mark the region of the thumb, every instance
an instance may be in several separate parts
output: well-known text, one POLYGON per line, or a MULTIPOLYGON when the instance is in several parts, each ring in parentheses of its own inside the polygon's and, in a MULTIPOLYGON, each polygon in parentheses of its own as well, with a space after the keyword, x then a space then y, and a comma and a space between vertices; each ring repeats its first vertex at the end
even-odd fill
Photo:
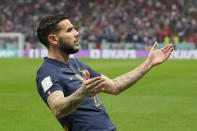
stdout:
POLYGON ((156 50, 157 46, 158 46, 158 42, 155 42, 151 50, 156 50))
POLYGON ((85 70, 85 76, 84 80, 88 80, 90 77, 90 72, 89 74, 88 70, 85 70))

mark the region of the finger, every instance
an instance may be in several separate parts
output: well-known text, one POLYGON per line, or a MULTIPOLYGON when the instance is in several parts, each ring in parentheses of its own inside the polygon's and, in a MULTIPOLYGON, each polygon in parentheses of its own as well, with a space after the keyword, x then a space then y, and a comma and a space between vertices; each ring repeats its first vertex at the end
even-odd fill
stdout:
POLYGON ((100 92, 103 92, 104 90, 105 82, 101 83, 96 89, 95 92, 96 94, 100 92))
POLYGON ((98 84, 91 86, 93 87, 89 87, 91 88, 90 91, 91 93, 93 90, 93 93, 96 89, 96 91, 103 87, 103 86, 105 82, 104 78, 103 80, 102 78, 101 80, 96 83, 98 84))
POLYGON ((161 49, 163 53, 166 49, 167 47, 168 49, 169 44, 167 45, 166 45, 162 48, 161 49))
POLYGON ((173 48, 175 47, 171 46, 165 50, 165 54, 172 51, 172 49, 175 49, 173 48))
POLYGON ((168 45, 163 49, 162 53, 163 52, 165 55, 171 47, 170 45, 168 45))
POLYGON ((95 95, 103 91, 103 89, 104 91, 103 86, 106 84, 103 82, 99 84, 96 89, 93 89, 90 93, 90 94, 95 95))
POLYGON ((97 76, 99 77, 95 77, 91 79, 85 80, 85 84, 88 85, 89 85, 101 79, 101 76, 97 76))
POLYGON ((88 85, 87 87, 90 92, 98 88, 96 87, 103 82, 105 81, 105 79, 101 79, 99 80, 94 82, 88 85))
POLYGON ((155 42, 151 50, 156 50, 157 46, 158 46, 158 42, 155 42))
POLYGON ((174 46, 171 44, 169 44, 165 46, 162 50, 162 51, 165 55, 169 50, 172 50, 170 49, 174 46))
POLYGON ((90 78, 90 74, 86 69, 85 72, 85 76, 84 80, 88 80, 90 78))
POLYGON ((168 59, 174 49, 173 47, 172 49, 165 54, 165 60, 168 59))
POLYGON ((95 90, 101 90, 105 85, 106 81, 104 80, 100 82, 95 88, 95 90))

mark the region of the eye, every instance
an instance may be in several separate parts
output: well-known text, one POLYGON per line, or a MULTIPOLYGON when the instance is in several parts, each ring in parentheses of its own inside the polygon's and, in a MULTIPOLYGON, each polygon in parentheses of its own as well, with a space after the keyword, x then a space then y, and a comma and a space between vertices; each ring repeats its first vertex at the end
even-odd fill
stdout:
POLYGON ((68 27, 67 32, 71 32, 73 29, 74 28, 69 28, 68 27))

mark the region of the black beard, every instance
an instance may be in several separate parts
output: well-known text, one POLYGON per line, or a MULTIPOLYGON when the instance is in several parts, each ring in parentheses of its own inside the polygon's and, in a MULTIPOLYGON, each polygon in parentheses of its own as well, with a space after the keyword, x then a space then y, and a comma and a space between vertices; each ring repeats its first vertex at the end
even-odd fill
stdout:
POLYGON ((59 44, 59 49, 62 51, 67 53, 68 54, 73 54, 78 52, 79 50, 80 49, 75 49, 71 46, 68 45, 70 44, 64 43, 62 39, 60 39, 59 44))

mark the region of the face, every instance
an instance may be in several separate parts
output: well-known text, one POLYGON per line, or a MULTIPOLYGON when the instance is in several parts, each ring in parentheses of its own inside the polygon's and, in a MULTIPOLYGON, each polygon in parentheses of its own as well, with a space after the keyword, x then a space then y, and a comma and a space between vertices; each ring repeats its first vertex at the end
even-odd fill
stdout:
POLYGON ((79 33, 75 30, 73 26, 68 19, 61 21, 58 25, 58 26, 60 29, 59 33, 56 34, 58 35, 56 35, 58 39, 58 48, 62 51, 68 54, 72 54, 78 52, 79 50, 78 38, 77 38, 79 35, 79 33))

